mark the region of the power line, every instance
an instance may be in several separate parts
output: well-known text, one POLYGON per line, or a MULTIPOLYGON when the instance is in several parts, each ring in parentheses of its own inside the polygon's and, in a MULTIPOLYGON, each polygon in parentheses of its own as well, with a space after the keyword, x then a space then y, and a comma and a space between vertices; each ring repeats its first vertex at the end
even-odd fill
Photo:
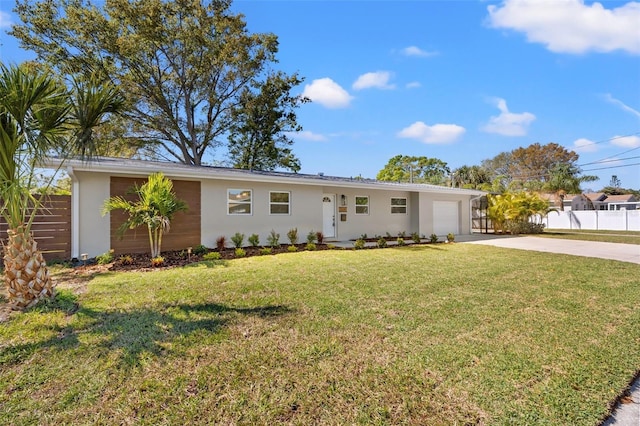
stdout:
POLYGON ((640 134, 640 132, 635 132, 630 134, 617 136, 595 142, 591 142, 587 144, 576 147, 574 149, 578 150, 585 147, 589 147, 593 145, 597 145, 603 143, 609 142, 614 140, 628 137, 638 135, 640 134))
POLYGON ((619 168, 633 166, 640 165, 640 163, 635 163, 631 164, 621 165, 616 166, 612 166, 600 168, 597 168, 585 170, 583 171, 589 171, 602 170, 619 168))
POLYGON ((610 159, 615 160, 615 155, 621 155, 640 149, 640 147, 636 147, 620 153, 616 154, 613 156, 604 157, 603 159, 592 162, 581 164, 583 165, 578 165, 581 166, 595 164, 603 162, 610 159))

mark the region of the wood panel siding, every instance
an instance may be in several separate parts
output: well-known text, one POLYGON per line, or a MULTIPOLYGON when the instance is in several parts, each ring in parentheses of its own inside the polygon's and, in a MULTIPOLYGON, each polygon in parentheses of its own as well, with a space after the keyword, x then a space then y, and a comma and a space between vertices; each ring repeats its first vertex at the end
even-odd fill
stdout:
MULTIPOLYGON (((71 256, 71 196, 67 195, 46 195, 41 200, 42 206, 38 211, 34 219, 31 230, 40 250, 47 261, 58 260, 69 260, 71 256)), ((3 246, 7 240, 7 225, 3 218, 0 218, 0 234, 3 246)))
MULTIPOLYGON (((179 199, 184 200, 188 206, 188 211, 180 212, 175 215, 170 227, 170 231, 163 235, 161 251, 180 250, 200 244, 201 240, 201 203, 200 198, 201 190, 199 181, 187 181, 173 180, 174 191, 179 199)), ((110 245, 116 254, 129 253, 141 253, 150 252, 150 246, 147 228, 143 226, 135 229, 127 230, 122 237, 118 235, 118 229, 128 216, 121 211, 112 211, 110 215, 110 245)), ((128 193, 134 185, 142 186, 147 180, 143 178, 111 177, 110 182, 110 196, 121 196, 132 201, 137 199, 137 195, 128 193)))

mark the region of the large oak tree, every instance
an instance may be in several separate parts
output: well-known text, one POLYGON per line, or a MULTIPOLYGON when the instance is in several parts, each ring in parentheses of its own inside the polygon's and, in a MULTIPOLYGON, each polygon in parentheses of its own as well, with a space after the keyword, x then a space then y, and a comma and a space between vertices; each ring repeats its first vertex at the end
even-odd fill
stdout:
POLYGON ((424 183, 439 185, 444 184, 450 172, 450 170, 446 162, 438 159, 421 156, 412 156, 396 155, 390 159, 383 169, 377 174, 377 180, 399 182, 424 183))
MULTIPOLYGON (((11 34, 19 39, 23 48, 33 50, 40 60, 65 73, 99 72, 110 77, 126 94, 130 110, 127 116, 131 124, 122 127, 141 139, 156 152, 187 164, 203 165, 205 155, 224 143, 247 87, 255 88, 263 85, 268 75, 274 75, 270 67, 276 60, 278 44, 275 34, 248 32, 243 15, 231 13, 231 0, 107 0, 93 3, 89 0, 17 0, 16 12, 23 22, 13 27, 11 34)), ((276 73, 288 82, 290 77, 276 73)))

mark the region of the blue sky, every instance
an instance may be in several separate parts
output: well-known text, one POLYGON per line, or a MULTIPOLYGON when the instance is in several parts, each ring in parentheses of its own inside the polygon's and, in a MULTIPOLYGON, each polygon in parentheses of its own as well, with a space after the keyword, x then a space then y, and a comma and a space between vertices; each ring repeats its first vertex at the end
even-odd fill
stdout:
MULTIPOLYGON (((475 165, 502 152, 536 143, 555 142, 580 154, 579 164, 586 173, 600 176, 600 180, 586 185, 593 190, 608 185, 612 175, 617 175, 624 187, 640 189, 640 2, 608 1, 602 3, 573 0, 442 1, 304 1, 235 0, 232 9, 245 15, 250 32, 273 32, 280 40, 277 69, 298 73, 306 79, 296 91, 313 99, 298 110, 298 118, 305 131, 295 136, 294 152, 301 159, 303 173, 323 172, 330 175, 374 177, 390 158, 397 154, 433 157, 446 161, 451 169, 464 165, 475 165)), ((0 37, 0 59, 5 62, 18 62, 31 57, 18 49, 15 41, 3 33, 0 37)), ((0 1, 0 24, 6 28, 15 17, 11 13, 12 1, 0 1)))

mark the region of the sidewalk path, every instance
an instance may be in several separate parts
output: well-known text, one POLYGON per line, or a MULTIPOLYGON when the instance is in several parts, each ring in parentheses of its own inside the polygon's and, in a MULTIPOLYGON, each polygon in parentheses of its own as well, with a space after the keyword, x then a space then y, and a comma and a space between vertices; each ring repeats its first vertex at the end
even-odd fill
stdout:
MULTIPOLYGON (((566 254, 589 257, 609 259, 640 264, 640 245, 572 240, 525 236, 527 237, 485 237, 474 235, 468 238, 465 242, 471 244, 480 244, 508 248, 566 254)), ((631 400, 618 405, 611 416, 601 426, 640 426, 640 378, 631 385, 630 396, 631 400)))

